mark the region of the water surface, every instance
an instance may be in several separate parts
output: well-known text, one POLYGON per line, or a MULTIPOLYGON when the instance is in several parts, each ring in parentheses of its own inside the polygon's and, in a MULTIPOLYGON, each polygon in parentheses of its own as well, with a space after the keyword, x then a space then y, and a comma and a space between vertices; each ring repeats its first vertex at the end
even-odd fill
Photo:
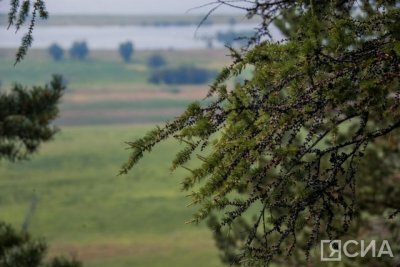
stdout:
MULTIPOLYGON (((33 48, 48 48, 52 43, 57 43, 67 50, 74 41, 86 41, 91 49, 117 49, 121 42, 130 41, 134 43, 136 49, 144 49, 148 50, 161 49, 196 49, 205 48, 208 44, 205 38, 214 36, 218 32, 223 32, 231 30, 240 31, 253 31, 257 25, 242 24, 230 25, 218 24, 220 25, 207 25, 201 26, 196 32, 196 26, 169 26, 165 27, 149 26, 107 26, 103 27, 87 26, 39 26, 34 29, 34 41, 33 48)), ((0 48, 14 48, 19 46, 24 32, 23 30, 15 34, 11 28, 8 32, 3 25, 0 29, 0 48)), ((224 45, 215 41, 213 43, 213 47, 221 47, 224 45)), ((273 36, 280 36, 275 28, 273 31, 273 36)))

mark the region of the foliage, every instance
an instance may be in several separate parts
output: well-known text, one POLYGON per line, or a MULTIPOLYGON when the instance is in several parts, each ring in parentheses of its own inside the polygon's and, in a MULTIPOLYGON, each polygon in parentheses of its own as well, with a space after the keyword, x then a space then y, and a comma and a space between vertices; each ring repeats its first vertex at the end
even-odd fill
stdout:
POLYGON ((75 260, 71 261, 63 258, 53 258, 48 262, 44 264, 43 260, 46 254, 46 246, 44 242, 40 240, 33 240, 28 233, 17 233, 10 225, 0 222, 0 266, 5 267, 20 267, 24 266, 35 267, 82 267, 81 263, 75 260))
POLYGON ((89 53, 89 49, 85 41, 81 42, 74 42, 71 48, 70 49, 70 54, 71 58, 81 60, 85 60, 87 57, 89 53))
POLYGON ((50 140, 57 131, 55 127, 51 126, 50 122, 55 119, 58 113, 58 102, 65 88, 62 80, 60 76, 53 76, 51 83, 43 87, 33 87, 32 90, 28 90, 21 85, 15 84, 10 93, 2 93, 0 96, 0 159, 7 159, 12 161, 25 159, 31 154, 36 151, 41 143, 50 140))
POLYGON ((64 55, 64 51, 61 46, 57 45, 59 44, 54 43, 48 48, 48 52, 53 59, 53 60, 58 61, 62 60, 64 55))
POLYGON ((22 43, 17 52, 16 57, 15 64, 21 61, 25 56, 29 47, 33 44, 33 30, 36 23, 38 17, 42 19, 47 19, 48 15, 45 4, 45 1, 41 0, 10 0, 10 10, 8 14, 8 29, 14 25, 15 31, 19 31, 22 26, 26 23, 28 17, 30 16, 29 26, 27 32, 22 39, 22 43), (33 7, 31 11, 31 6, 33 7))
POLYGON ((159 70, 155 70, 150 74, 149 82, 157 84, 164 83, 170 85, 195 84, 202 84, 206 83, 215 76, 215 72, 205 69, 192 66, 181 66, 177 68, 171 68, 159 70))
MULTIPOLYGON (((397 180, 399 171, 399 163, 400 93, 399 87, 400 65, 399 1, 370 1, 300 1, 284 0, 275 2, 254 0, 252 7, 243 8, 249 17, 259 15, 263 22, 252 44, 241 52, 231 49, 232 65, 222 70, 211 87, 208 96, 212 100, 211 104, 194 103, 179 117, 162 127, 158 127, 140 139, 127 143, 132 150, 128 162, 122 167, 121 174, 127 173, 144 155, 169 137, 174 137, 186 146, 172 161, 171 171, 181 167, 188 170, 188 176, 182 181, 182 188, 191 192, 192 204, 200 206, 192 221, 199 222, 215 213, 223 213, 214 220, 215 232, 228 256, 236 255, 233 263, 249 266, 268 266, 271 262, 303 266, 319 257, 311 250, 323 239, 349 238, 352 234, 362 236, 376 221, 383 225, 380 230, 398 242, 396 215, 400 212, 397 180), (291 34, 286 41, 277 43, 268 41, 268 26, 276 19, 282 19, 290 14, 296 18, 286 33, 291 34), (254 69, 253 78, 228 90, 228 80, 237 76, 250 67, 254 69), (220 233, 227 229, 239 228, 242 234, 225 238, 220 233), (372 158, 376 164, 374 173, 366 173, 361 167, 367 165, 372 158), (186 166, 194 156, 200 159, 202 164, 186 166)), ((397 258, 389 258, 380 263, 372 260, 371 265, 380 264, 393 266, 399 263, 397 258)), ((352 266, 366 266, 362 259, 358 263, 352 262, 352 266)), ((222 4, 227 1, 216 1, 222 4)))
POLYGON ((128 41, 119 45, 119 51, 120 55, 124 61, 125 62, 130 62, 134 52, 134 46, 132 42, 128 41))
POLYGON ((151 55, 147 60, 147 65, 148 67, 153 69, 162 67, 166 65, 167 64, 166 60, 162 55, 158 54, 153 54, 155 55, 151 55))

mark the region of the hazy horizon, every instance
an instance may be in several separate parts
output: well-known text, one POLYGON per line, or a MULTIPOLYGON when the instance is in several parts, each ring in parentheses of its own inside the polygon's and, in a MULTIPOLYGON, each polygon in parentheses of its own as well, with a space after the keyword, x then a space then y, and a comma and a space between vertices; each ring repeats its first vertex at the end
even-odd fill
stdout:
MULTIPOLYGON (((46 0, 48 11, 49 9, 50 14, 86 14, 119 15, 126 15, 130 14, 135 15, 153 15, 160 14, 178 15, 193 14, 205 14, 212 9, 215 5, 203 6, 214 1, 206 0, 164 0, 160 1, 138 0, 114 0, 111 2, 108 0, 68 0, 64 1, 56 0, 46 0)), ((230 14, 235 13, 244 13, 243 10, 227 7, 219 7, 216 13, 226 13, 230 14)), ((8 13, 10 0, 0 0, 0 13, 4 14, 8 13)))

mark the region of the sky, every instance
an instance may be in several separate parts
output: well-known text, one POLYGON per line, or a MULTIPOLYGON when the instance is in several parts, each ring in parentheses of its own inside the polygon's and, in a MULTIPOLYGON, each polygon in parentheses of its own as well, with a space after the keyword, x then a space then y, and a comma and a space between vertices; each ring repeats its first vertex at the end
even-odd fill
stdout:
MULTIPOLYGON (((194 8, 211 2, 214 0, 45 0, 50 14, 175 14, 179 15, 190 14, 204 14, 212 8, 212 6, 205 7, 198 9, 189 11, 189 9, 194 8)), ((10 0, 0 0, 0 13, 7 13, 10 0)), ((233 13, 244 12, 231 8, 225 7, 219 9, 219 13, 233 13)))

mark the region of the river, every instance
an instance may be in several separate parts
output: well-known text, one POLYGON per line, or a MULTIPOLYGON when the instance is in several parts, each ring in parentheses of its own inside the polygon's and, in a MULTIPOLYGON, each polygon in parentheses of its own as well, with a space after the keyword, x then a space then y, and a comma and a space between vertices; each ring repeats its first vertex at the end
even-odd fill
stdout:
MULTIPOLYGON (((74 41, 86 41, 89 47, 93 49, 106 49, 110 50, 117 49, 121 42, 130 41, 134 43, 136 49, 143 50, 170 49, 198 49, 205 48, 208 44, 204 37, 210 37, 219 32, 225 32, 230 30, 239 31, 249 31, 254 30, 257 25, 241 24, 230 25, 220 24, 201 26, 196 32, 196 26, 192 25, 188 26, 165 26, 161 27, 155 26, 106 26, 102 27, 90 26, 39 26, 34 29, 34 41, 33 48, 46 48, 55 42, 67 50, 74 41)), ((19 46, 21 42, 21 38, 26 29, 23 29, 19 32, 15 34, 12 28, 7 31, 5 27, 1 25, 0 30, 0 48, 14 48, 19 46)), ((276 29, 272 29, 273 35, 277 39, 280 35, 276 29)), ((221 43, 214 41, 213 47, 223 47, 221 43)))

